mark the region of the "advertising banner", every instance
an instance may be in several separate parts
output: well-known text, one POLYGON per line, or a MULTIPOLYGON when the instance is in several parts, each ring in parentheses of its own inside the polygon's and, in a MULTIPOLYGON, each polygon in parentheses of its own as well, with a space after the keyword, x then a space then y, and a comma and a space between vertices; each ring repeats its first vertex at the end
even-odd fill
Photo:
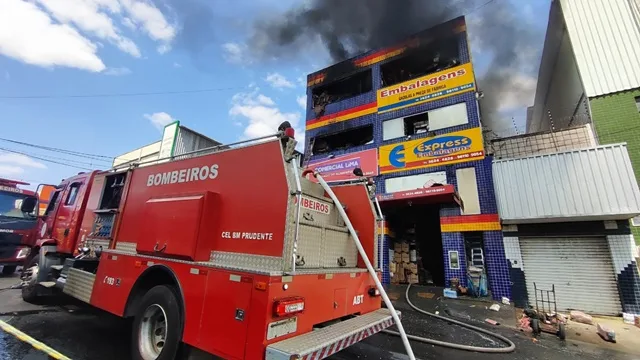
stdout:
POLYGON ((479 127, 427 138, 423 138, 379 147, 379 159, 380 173, 384 174, 451 164, 483 159, 485 155, 483 143, 482 131, 479 127))
POLYGON ((445 185, 443 186, 437 186, 418 189, 391 193, 380 194, 376 196, 379 201, 386 201, 395 200, 410 199, 428 196, 449 194, 453 194, 455 190, 453 185, 445 185))
POLYGON ((411 106, 428 102, 475 90, 473 68, 470 62, 462 65, 439 72, 418 78, 384 88, 377 91, 377 99, 378 113, 382 113, 397 110, 411 106))
POLYGON ((377 149, 364 150, 366 151, 357 152, 328 159, 310 162, 308 166, 309 169, 317 170, 327 182, 337 182, 355 180, 356 178, 353 174, 353 170, 359 167, 363 172, 365 176, 377 176, 378 172, 377 149))

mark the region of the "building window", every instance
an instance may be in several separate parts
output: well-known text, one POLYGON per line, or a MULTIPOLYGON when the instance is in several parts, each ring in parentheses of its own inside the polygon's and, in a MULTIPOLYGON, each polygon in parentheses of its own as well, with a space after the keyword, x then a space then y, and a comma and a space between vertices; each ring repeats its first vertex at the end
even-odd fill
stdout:
POLYGON ((449 268, 452 270, 458 270, 460 269, 459 252, 457 251, 448 251, 449 263, 449 268))
POLYGON ((452 36, 433 43, 427 47, 420 47, 407 55, 380 66, 382 87, 386 87, 443 70, 460 64, 458 42, 457 36, 452 36))
POLYGON ((444 107, 407 117, 388 120, 383 122, 383 140, 389 140, 405 136, 416 135, 459 125, 467 124, 469 122, 466 102, 444 107))
POLYGON ((432 186, 434 184, 440 184, 444 185, 447 184, 446 171, 440 171, 438 172, 434 172, 415 175, 406 176, 390 178, 385 180, 385 192, 389 193, 413 190, 432 186))
POLYGON ((469 167, 467 168, 456 169, 456 176, 458 191, 464 205, 463 215, 477 214, 481 213, 477 183, 476 172, 475 167, 469 167))
POLYGON ((373 125, 368 125, 360 127, 325 135, 317 136, 315 139, 312 151, 315 154, 329 153, 330 152, 344 150, 359 146, 373 143, 373 125))
POLYGON ((638 97, 635 97, 635 102, 638 112, 640 112, 640 96, 636 96, 638 97))
POLYGON ((350 76, 330 83, 322 86, 317 87, 312 90, 313 106, 314 111, 318 117, 323 114, 325 108, 328 104, 338 102, 362 94, 372 91, 373 87, 372 74, 371 68, 350 76))

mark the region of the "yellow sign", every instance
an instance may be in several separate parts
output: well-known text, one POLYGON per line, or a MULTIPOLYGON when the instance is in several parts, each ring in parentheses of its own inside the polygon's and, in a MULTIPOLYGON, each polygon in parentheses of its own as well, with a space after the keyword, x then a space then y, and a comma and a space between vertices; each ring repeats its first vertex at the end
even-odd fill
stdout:
POLYGON ((462 65, 439 72, 384 88, 377 91, 377 100, 378 112, 382 113, 395 110, 444 98, 454 95, 475 90, 475 85, 472 65, 467 63, 462 65))
POLYGON ((482 131, 479 127, 428 138, 424 138, 383 146, 379 150, 379 165, 381 174, 412 170, 483 159, 485 156, 482 131))

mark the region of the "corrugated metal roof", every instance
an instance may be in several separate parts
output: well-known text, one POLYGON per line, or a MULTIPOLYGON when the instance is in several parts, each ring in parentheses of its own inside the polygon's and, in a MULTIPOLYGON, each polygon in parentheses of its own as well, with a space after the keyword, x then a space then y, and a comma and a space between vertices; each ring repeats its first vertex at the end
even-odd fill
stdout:
POLYGON ((582 78, 587 96, 592 97, 640 87, 640 68, 637 63, 640 56, 640 7, 639 0, 559 0, 582 78))
POLYGON ((625 144, 613 144, 590 148, 514 159, 499 160, 493 161, 494 184, 499 214, 504 223, 524 223, 616 219, 628 219, 640 214, 640 190, 637 183, 625 144))

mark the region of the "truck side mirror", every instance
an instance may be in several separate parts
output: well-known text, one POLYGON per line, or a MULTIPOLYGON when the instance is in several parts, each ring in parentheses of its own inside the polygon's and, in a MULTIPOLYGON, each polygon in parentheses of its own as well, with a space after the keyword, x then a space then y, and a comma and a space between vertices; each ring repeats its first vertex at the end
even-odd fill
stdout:
POLYGON ((20 209, 23 213, 33 213, 38 201, 36 197, 28 197, 24 199, 23 200, 20 209))

